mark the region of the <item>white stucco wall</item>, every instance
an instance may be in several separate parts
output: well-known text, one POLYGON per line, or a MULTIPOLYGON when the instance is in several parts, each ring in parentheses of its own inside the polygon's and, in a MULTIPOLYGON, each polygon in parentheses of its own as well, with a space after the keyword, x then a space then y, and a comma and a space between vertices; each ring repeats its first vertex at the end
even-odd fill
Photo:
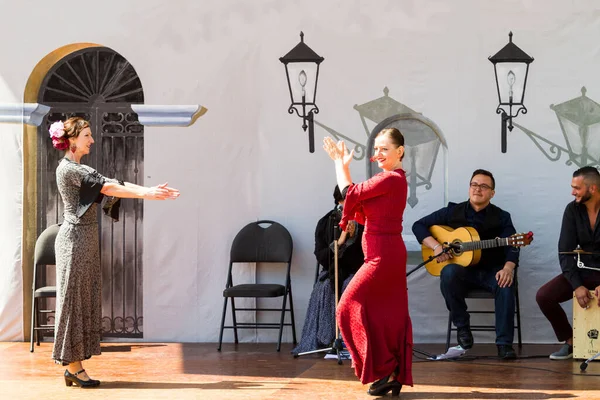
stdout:
MULTIPOLYGON (((535 304, 535 290, 559 271, 556 248, 562 211, 570 198, 570 177, 574 167, 548 160, 518 128, 508 135, 508 154, 500 154, 500 117, 494 113, 497 103, 492 64, 486 59, 506 44, 508 31, 514 31, 514 43, 534 57, 526 94, 527 113, 515 121, 564 146, 556 116, 549 106, 580 96, 580 87, 587 86, 589 98, 600 99, 598 5, 595 1, 519 0, 496 2, 464 1, 352 1, 314 0, 301 2, 208 0, 174 2, 141 0, 123 1, 110 0, 90 6, 80 1, 62 1, 55 3, 2 2, 0 77, 7 85, 0 93, 0 101, 19 99, 34 65, 50 51, 72 42, 94 42, 110 47, 129 59, 141 77, 147 104, 202 104, 210 111, 189 128, 145 128, 145 184, 169 183, 183 192, 178 202, 146 202, 144 222, 144 339, 148 341, 217 341, 230 242, 240 227, 256 219, 274 219, 285 225, 294 237, 293 286, 298 335, 300 334, 314 275, 313 237, 315 222, 331 207, 331 189, 335 182, 333 166, 319 146, 326 131, 316 126, 316 153, 310 154, 300 118, 288 114, 289 99, 283 65, 277 60, 298 43, 300 30, 305 32, 305 42, 326 59, 321 66, 318 99, 320 122, 365 144, 365 132, 354 106, 381 97, 384 86, 390 88, 390 96, 434 121, 442 130, 448 142, 449 200, 466 200, 469 175, 476 167, 492 170, 498 183, 494 203, 510 211, 518 231, 535 231, 534 245, 523 250, 520 275, 524 338, 528 342, 554 342, 554 334, 535 304)), ((444 341, 447 316, 436 279, 419 270, 409 281, 410 302, 416 341, 444 341)), ((19 222, 0 213, 3 238, 17 230, 19 222)), ((241 340, 274 340, 275 332, 244 332, 241 340)), ((3 329, 4 316, 0 322, 0 340, 20 340, 22 332, 3 329)), ((354 180, 364 180, 365 163, 359 161, 351 167, 354 180)), ((2 257, 2 280, 19 267, 2 257)), ((18 289, 12 294, 0 294, 0 308, 20 295, 18 289)), ((2 168, 18 168, 19 159, 2 159, 2 168)), ((2 134, 17 136, 19 132, 0 127, 2 134)), ((16 242, 4 246, 14 254, 16 242)), ((426 205, 426 190, 418 189, 426 205)), ((288 329, 283 339, 292 340, 288 329)))

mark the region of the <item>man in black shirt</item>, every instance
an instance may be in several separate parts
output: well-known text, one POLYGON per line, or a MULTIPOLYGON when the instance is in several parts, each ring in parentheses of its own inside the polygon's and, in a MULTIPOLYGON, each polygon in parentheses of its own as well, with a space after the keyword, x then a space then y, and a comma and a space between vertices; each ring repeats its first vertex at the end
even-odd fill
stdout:
MULTIPOLYGON (((470 318, 465 299, 466 290, 473 288, 482 288, 495 294, 496 341, 499 357, 503 359, 515 359, 516 354, 513 348, 515 300, 513 280, 514 270, 518 264, 519 250, 512 247, 483 249, 480 261, 476 266, 466 268, 457 264, 449 264, 443 267, 440 276, 440 288, 453 322, 457 329, 457 341, 465 350, 473 346, 473 338, 470 328, 470 318)), ((453 203, 415 222, 412 228, 416 237, 423 245, 433 249, 438 261, 445 261, 451 258, 449 253, 442 254, 442 245, 431 235, 429 228, 434 225, 447 225, 454 229, 466 226, 476 228, 481 240, 512 236, 516 232, 509 213, 489 203, 495 194, 495 179, 489 171, 478 169, 473 173, 470 183, 469 200, 458 204, 453 203)))
POLYGON ((575 200, 568 204, 564 212, 558 246, 559 257, 562 273, 541 287, 537 292, 536 300, 542 312, 550 322, 559 341, 565 341, 560 350, 550 355, 550 359, 558 360, 571 358, 573 350, 573 330, 565 313, 560 304, 572 299, 574 293, 578 303, 582 308, 588 308, 588 304, 593 297, 589 290, 595 291, 596 298, 600 300, 600 270, 581 269, 577 267, 576 256, 567 254, 559 254, 563 252, 571 252, 577 248, 584 251, 596 253, 596 255, 581 255, 581 260, 586 266, 600 268, 600 194, 600 174, 596 168, 588 166, 581 168, 574 172, 571 185, 575 200))

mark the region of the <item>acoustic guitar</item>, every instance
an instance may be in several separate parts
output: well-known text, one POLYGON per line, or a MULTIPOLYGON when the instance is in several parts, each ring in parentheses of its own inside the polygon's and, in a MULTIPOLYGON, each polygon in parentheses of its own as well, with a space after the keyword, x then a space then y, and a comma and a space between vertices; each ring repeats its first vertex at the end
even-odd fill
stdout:
MULTIPOLYGON (((439 276, 443 268, 448 264, 456 264, 466 267, 475 265, 481 260, 481 250, 485 249, 508 246, 521 247, 529 245, 533 239, 533 232, 518 233, 506 238, 498 238, 486 240, 481 240, 477 231, 471 227, 462 227, 455 229, 448 226, 438 225, 434 225, 429 229, 432 236, 441 244, 446 247, 451 247, 449 253, 453 258, 439 263, 435 260, 428 262, 425 266, 430 275, 439 276)), ((430 257, 434 257, 434 251, 426 246, 422 244, 422 256, 424 261, 428 261, 430 257)))

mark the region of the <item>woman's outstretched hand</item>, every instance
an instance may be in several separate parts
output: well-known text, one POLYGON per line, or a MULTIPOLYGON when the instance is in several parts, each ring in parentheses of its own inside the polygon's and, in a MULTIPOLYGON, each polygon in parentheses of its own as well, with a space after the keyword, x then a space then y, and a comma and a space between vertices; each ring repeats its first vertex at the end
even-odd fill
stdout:
POLYGON ((166 200, 170 199, 173 200, 179 197, 181 193, 177 189, 169 187, 167 182, 160 185, 154 186, 149 188, 148 192, 143 196, 147 199, 156 200, 166 200))
POLYGON ((323 139, 323 147, 332 160, 336 161, 337 160, 342 161, 342 164, 345 166, 349 165, 350 161, 351 161, 353 156, 354 150, 348 152, 345 143, 342 141, 338 141, 336 144, 331 137, 328 136, 323 139))

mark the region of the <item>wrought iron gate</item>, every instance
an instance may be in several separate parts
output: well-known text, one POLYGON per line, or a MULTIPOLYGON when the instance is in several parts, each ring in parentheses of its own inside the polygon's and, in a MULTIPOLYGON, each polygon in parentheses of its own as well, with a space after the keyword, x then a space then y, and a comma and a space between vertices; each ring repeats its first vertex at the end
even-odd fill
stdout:
MULTIPOLYGON (((51 110, 38 130, 38 191, 38 234, 49 225, 62 222, 63 205, 56 185, 55 170, 63 154, 53 148, 48 137, 48 128, 53 121, 64 120, 72 116, 81 116, 90 122, 95 142, 90 154, 81 161, 108 177, 113 177, 143 186, 144 130, 130 104, 143 102, 143 91, 140 80, 131 64, 120 55, 109 48, 93 47, 73 53, 59 61, 48 73, 41 86, 38 102, 50 106, 51 110)), ((102 292, 103 314, 103 336, 143 338, 142 264, 143 244, 143 204, 141 200, 125 199, 121 201, 120 220, 114 224, 109 217, 99 217, 99 228, 103 287, 102 292)), ((39 277, 49 284, 53 283, 54 277, 50 274, 39 277)))

